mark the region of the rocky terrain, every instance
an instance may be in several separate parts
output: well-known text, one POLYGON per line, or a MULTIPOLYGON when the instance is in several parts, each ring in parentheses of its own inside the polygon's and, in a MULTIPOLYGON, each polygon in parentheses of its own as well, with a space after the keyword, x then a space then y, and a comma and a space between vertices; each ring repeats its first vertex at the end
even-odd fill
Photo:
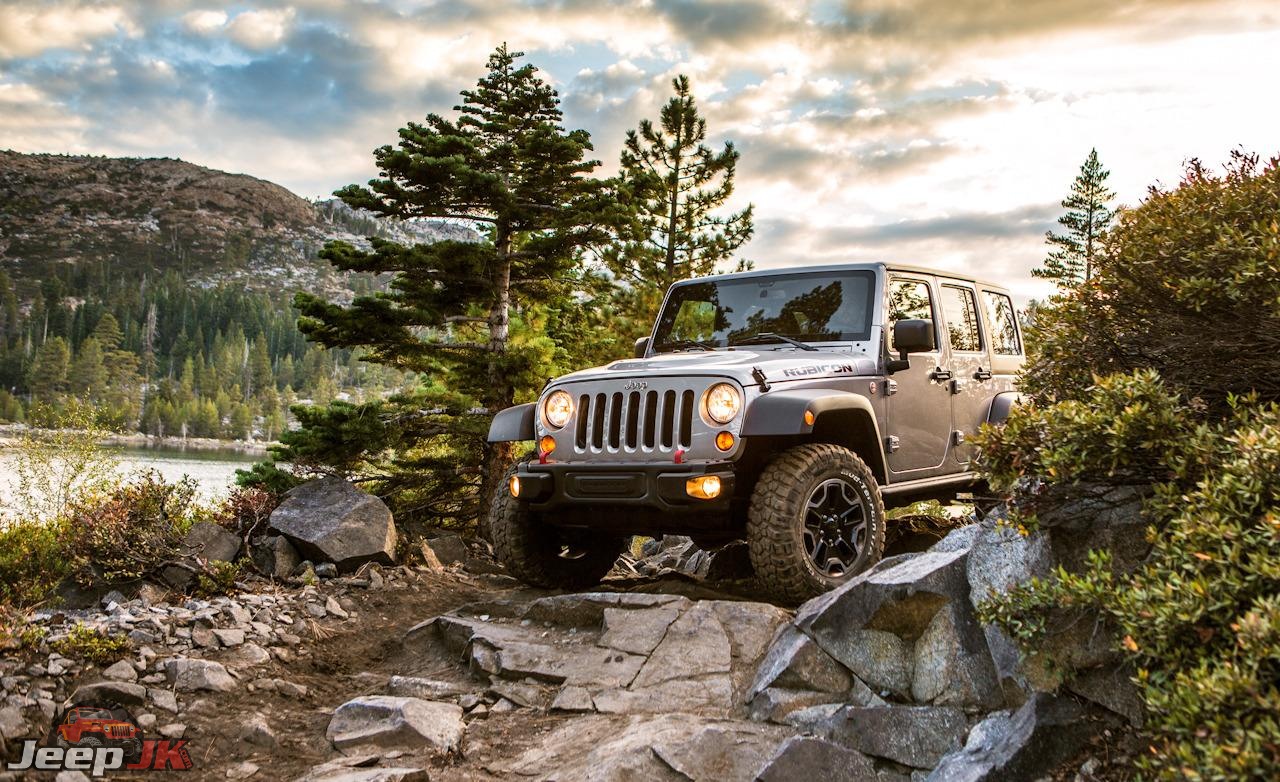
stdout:
POLYGON ((198 286, 234 282, 255 290, 273 291, 280 287, 338 294, 345 288, 327 264, 315 255, 327 240, 340 239, 362 244, 371 234, 406 243, 434 241, 444 238, 470 241, 477 235, 467 227, 444 222, 402 222, 381 220, 353 211, 335 199, 312 203, 275 184, 246 175, 221 172, 174 159, 142 159, 18 153, 0 150, 0 266, 16 280, 37 283, 53 269, 65 265, 108 264, 115 274, 138 275, 173 269, 198 286))
MULTIPOLYGON (((6 740, 44 733, 64 704, 109 701, 126 707, 146 734, 189 741, 194 779, 437 780, 555 779, 630 780, 945 780, 1092 779, 1102 757, 1134 751, 1117 738, 1142 719, 1126 673, 1113 665, 1108 643, 1084 626, 1057 635, 1057 652, 1093 662, 1090 674, 1067 685, 1017 651, 998 628, 983 624, 976 607, 986 598, 1107 540, 1123 551, 1141 528, 1138 497, 1115 493, 1083 496, 1073 510, 1025 536, 999 524, 999 513, 950 534, 927 551, 893 555, 845 586, 792 610, 750 598, 750 581, 705 577, 730 568, 678 539, 656 543, 638 560, 628 557, 596 592, 557 595, 521 587, 491 562, 482 546, 451 535, 428 540, 413 565, 395 563, 394 529, 379 502, 338 481, 318 481, 295 490, 271 518, 274 533, 248 541, 247 553, 268 577, 253 577, 233 596, 196 600, 151 584, 133 596, 104 594, 88 609, 40 609, 28 621, 46 631, 27 655, 0 662, 0 731, 6 740), (53 650, 78 622, 129 636, 133 651, 106 667, 77 662, 53 650)), ((242 541, 223 529, 196 528, 190 539, 196 561, 245 555, 242 541)))

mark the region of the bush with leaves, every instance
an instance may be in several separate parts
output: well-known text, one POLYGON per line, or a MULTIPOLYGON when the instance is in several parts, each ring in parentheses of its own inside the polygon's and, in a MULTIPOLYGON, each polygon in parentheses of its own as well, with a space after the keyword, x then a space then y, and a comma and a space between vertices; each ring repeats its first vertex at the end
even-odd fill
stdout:
POLYGON ((1171 191, 1153 188, 1140 206, 1119 212, 1092 280, 1046 307, 1038 308, 1027 342, 1039 347, 1025 369, 1023 388, 1043 401, 1081 398, 1089 384, 1081 379, 1142 368, 1156 368, 1167 383, 1187 396, 1200 398, 1214 411, 1223 412, 1227 395, 1257 392, 1263 401, 1280 400, 1280 160, 1259 164, 1258 157, 1237 153, 1220 176, 1195 161, 1190 162, 1180 185, 1171 191))
POLYGON ((175 483, 166 483, 156 472, 147 472, 103 495, 80 502, 69 512, 65 525, 65 551, 78 581, 85 586, 128 583, 154 573, 167 562, 179 559, 182 554, 181 541, 193 523, 206 513, 195 502, 197 484, 189 478, 175 483))

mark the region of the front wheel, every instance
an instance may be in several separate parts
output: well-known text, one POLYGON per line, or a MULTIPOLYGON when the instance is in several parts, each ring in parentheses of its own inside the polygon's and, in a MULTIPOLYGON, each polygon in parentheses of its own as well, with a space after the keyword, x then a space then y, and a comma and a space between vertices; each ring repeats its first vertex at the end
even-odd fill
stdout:
POLYGON ((517 471, 513 468, 493 496, 488 522, 495 554, 498 559, 513 576, 526 583, 540 587, 576 589, 596 584, 609 572, 622 550, 624 542, 621 536, 583 529, 558 528, 543 521, 541 515, 510 495, 505 486, 517 471))
POLYGON ((778 455, 763 472, 753 492, 748 515, 748 540, 752 565, 766 588, 779 597, 797 603, 841 585, 879 561, 884 551, 886 516, 878 485, 866 464, 854 452, 834 444, 816 443, 794 447, 778 455))

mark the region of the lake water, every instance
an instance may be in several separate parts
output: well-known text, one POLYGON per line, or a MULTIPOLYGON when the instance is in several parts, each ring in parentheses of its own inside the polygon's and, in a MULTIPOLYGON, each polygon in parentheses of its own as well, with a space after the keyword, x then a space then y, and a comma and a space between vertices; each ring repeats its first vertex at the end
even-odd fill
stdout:
MULTIPOLYGON (((120 458, 120 472, 125 475, 148 470, 155 470, 167 481, 175 481, 188 476, 196 481, 200 497, 207 501, 214 501, 226 496, 234 485, 236 469, 249 469, 252 464, 265 458, 263 454, 249 453, 232 450, 204 450, 159 447, 155 448, 115 448, 120 458)), ((11 472, 8 466, 14 458, 12 453, 0 449, 0 504, 6 504, 10 496, 9 480, 11 472)))

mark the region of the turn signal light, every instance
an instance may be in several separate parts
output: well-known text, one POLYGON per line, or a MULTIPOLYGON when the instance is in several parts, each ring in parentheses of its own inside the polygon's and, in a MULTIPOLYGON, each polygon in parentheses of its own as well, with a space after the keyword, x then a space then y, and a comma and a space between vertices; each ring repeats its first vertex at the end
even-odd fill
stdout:
POLYGON ((542 455, 547 455, 555 451, 556 445, 556 441, 554 437, 550 435, 544 435, 539 442, 539 450, 542 455))
POLYGON ((521 489, 521 483, 518 476, 513 475, 509 480, 509 491, 512 497, 519 497, 521 489))
POLYGON ((722 431, 717 434, 715 439, 716 447, 722 451, 729 451, 733 446, 735 441, 734 437, 730 432, 722 431))
POLYGON ((816 420, 813 412, 809 410, 806 410, 803 415, 804 423, 809 426, 812 426, 816 420))
POLYGON ((686 483, 686 491, 689 496, 700 499, 713 499, 719 496, 722 488, 720 477, 712 475, 689 478, 686 483))

